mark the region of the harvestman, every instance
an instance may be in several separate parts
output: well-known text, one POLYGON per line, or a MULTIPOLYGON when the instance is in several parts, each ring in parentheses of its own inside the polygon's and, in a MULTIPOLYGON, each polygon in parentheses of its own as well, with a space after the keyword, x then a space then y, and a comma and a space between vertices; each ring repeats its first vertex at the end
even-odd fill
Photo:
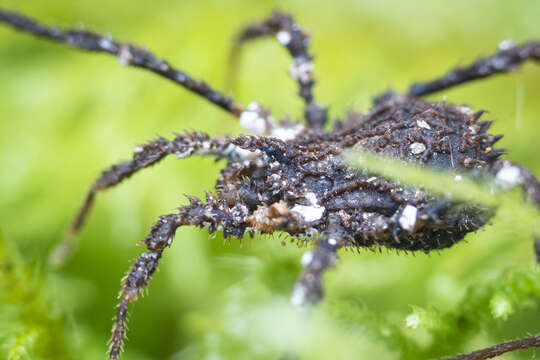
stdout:
MULTIPOLYGON (((172 141, 161 137, 135 148, 132 160, 116 164, 105 170, 90 188, 82 206, 68 232, 68 240, 57 249, 53 259, 61 262, 68 256, 83 225, 97 193, 105 190, 171 154, 181 159, 193 155, 210 156, 227 159, 227 166, 221 170, 214 193, 207 192, 206 201, 190 196, 188 205, 180 207, 179 212, 161 216, 143 240, 147 248, 134 262, 123 281, 109 352, 109 359, 118 359, 126 332, 126 317, 129 303, 135 301, 154 273, 165 248, 171 245, 176 229, 181 226, 192 225, 208 228, 210 233, 221 230, 225 237, 241 238, 245 233, 284 231, 293 236, 312 237, 316 250, 304 253, 302 260, 305 270, 295 285, 291 301, 294 305, 315 304, 323 298, 322 272, 336 264, 338 248, 346 247, 385 247, 410 251, 428 251, 449 247, 488 222, 494 211, 481 205, 440 199, 423 190, 407 188, 382 177, 352 168, 345 163, 340 155, 347 149, 358 149, 436 168, 448 170, 473 178, 490 175, 505 187, 522 186, 527 200, 540 207, 540 184, 532 173, 521 165, 501 158, 505 150, 492 147, 502 136, 487 133, 492 121, 479 121, 483 111, 473 111, 467 106, 423 101, 420 97, 474 80, 517 69, 526 60, 540 61, 540 42, 533 41, 518 45, 503 41, 495 53, 429 82, 412 85, 406 94, 389 92, 376 97, 373 109, 367 114, 349 113, 345 119, 335 121, 331 130, 326 131, 327 109, 316 102, 313 95, 313 57, 309 52, 309 37, 288 15, 277 11, 264 21, 253 23, 242 30, 235 41, 236 52, 248 40, 274 35, 294 59, 289 73, 299 86, 299 94, 305 103, 305 124, 283 119, 276 122, 268 110, 255 101, 245 107, 201 81, 196 80, 145 49, 85 30, 63 30, 43 25, 21 14, 0 9, 0 21, 22 31, 88 51, 108 53, 117 57, 120 63, 149 70, 174 82, 197 94, 237 118, 249 135, 211 137, 199 132, 179 134, 172 141)), ((454 358, 480 359, 495 356, 508 351, 540 345, 540 334, 487 348, 454 358)), ((536 258, 540 262, 540 239, 535 239, 536 258)))

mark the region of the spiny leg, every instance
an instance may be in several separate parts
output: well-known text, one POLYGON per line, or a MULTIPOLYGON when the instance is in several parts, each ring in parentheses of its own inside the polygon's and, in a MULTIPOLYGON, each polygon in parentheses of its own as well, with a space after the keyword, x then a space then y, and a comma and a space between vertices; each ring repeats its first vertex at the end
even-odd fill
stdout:
POLYGON ((313 69, 313 56, 309 52, 309 36, 294 21, 293 17, 288 14, 280 12, 274 12, 270 17, 265 20, 253 23, 245 27, 239 34, 236 39, 233 47, 231 56, 230 77, 234 77, 234 72, 238 64, 240 54, 243 44, 248 41, 263 37, 271 36, 275 35, 280 43, 285 46, 294 61, 290 71, 291 76, 299 83, 299 94, 304 100, 306 104, 305 113, 305 118, 310 126, 322 128, 327 120, 327 108, 319 105, 315 102, 312 90, 315 80, 312 75, 313 69))
POLYGON ((175 139, 171 141, 161 137, 157 139, 136 147, 134 151, 132 160, 116 164, 103 171, 101 176, 92 184, 78 213, 67 232, 65 240, 52 252, 51 263, 58 265, 63 264, 72 252, 76 244, 77 237, 88 216, 97 193, 108 189, 118 184, 140 170, 155 164, 160 161, 168 155, 173 154, 180 158, 186 157, 194 154, 207 155, 213 155, 225 157, 230 155, 231 145, 222 138, 211 138, 204 133, 194 133, 178 134, 175 139))
POLYGON ((441 77, 429 82, 417 83, 413 84, 410 88, 408 94, 414 96, 422 96, 436 92, 461 84, 474 80, 484 78, 500 73, 504 73, 515 70, 524 62, 528 60, 532 60, 540 62, 540 41, 533 41, 524 43, 520 45, 515 45, 510 42, 506 41, 499 45, 498 51, 494 54, 485 58, 480 58, 467 67, 458 67, 441 77))
MULTIPOLYGON (((534 174, 525 167, 520 164, 506 160, 499 160, 494 164, 493 169, 496 182, 504 188, 508 189, 519 184, 523 190, 526 200, 535 205, 540 212, 540 183, 534 174)), ((540 234, 533 234, 534 245, 534 249, 536 257, 536 261, 540 264, 540 234)))
POLYGON ((293 305, 298 306, 302 306, 308 304, 317 304, 324 296, 322 274, 326 269, 334 267, 338 258, 337 251, 346 244, 340 235, 339 227, 340 221, 337 216, 331 216, 329 220, 329 226, 318 241, 314 252, 306 252, 302 257, 301 263, 306 267, 302 274, 296 283, 290 300, 293 305))
POLYGON ((139 295, 148 284, 158 265, 159 260, 165 248, 170 245, 178 227, 188 225, 208 226, 211 233, 215 232, 219 227, 223 229, 225 237, 232 236, 239 237, 243 235, 246 226, 245 221, 247 214, 246 206, 239 205, 229 208, 224 201, 219 200, 212 194, 208 192, 205 204, 200 199, 190 198, 190 205, 181 207, 178 214, 171 214, 160 217, 143 241, 147 247, 147 251, 142 253, 135 261, 122 281, 122 288, 119 295, 120 299, 110 342, 109 355, 109 360, 118 360, 126 333, 126 324, 127 312, 129 303, 136 301, 139 295))
POLYGON ((165 60, 159 58, 149 51, 139 46, 116 41, 110 36, 104 36, 97 33, 84 30, 61 30, 57 28, 44 25, 27 16, 18 13, 0 9, 0 21, 22 31, 57 42, 88 51, 106 53, 116 56, 121 64, 145 69, 168 79, 197 94, 228 112, 239 117, 244 107, 236 102, 231 98, 214 89, 204 82, 196 80, 184 72, 173 67, 165 60))

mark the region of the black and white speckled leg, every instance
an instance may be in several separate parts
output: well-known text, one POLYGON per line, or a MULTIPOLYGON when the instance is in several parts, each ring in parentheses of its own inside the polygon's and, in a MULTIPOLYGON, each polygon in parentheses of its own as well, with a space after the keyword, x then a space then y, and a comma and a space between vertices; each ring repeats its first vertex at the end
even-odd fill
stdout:
POLYGON ((418 83, 413 84, 410 88, 408 94, 414 96, 421 96, 426 95, 453 87, 470 81, 488 77, 501 73, 509 72, 518 69, 526 60, 532 60, 540 63, 540 41, 531 41, 519 45, 515 45, 509 41, 504 41, 499 46, 498 50, 491 56, 484 58, 480 58, 468 66, 462 67, 458 67, 441 77, 428 82, 418 83))
POLYGON ((306 104, 304 115, 310 127, 323 127, 327 120, 327 108, 319 105, 314 100, 314 96, 312 90, 315 80, 312 75, 313 69, 313 56, 309 52, 309 35, 296 24, 292 16, 288 14, 276 11, 271 16, 264 20, 247 25, 237 36, 232 50, 229 75, 229 86, 232 86, 235 76, 235 72, 239 62, 242 46, 248 41, 263 37, 276 36, 277 40, 285 47, 295 62, 291 67, 290 74, 297 82, 299 86, 299 94, 304 100, 306 104))
POLYGON ((301 306, 309 304, 313 305, 321 301, 324 296, 323 282, 322 275, 325 270, 335 267, 336 262, 338 259, 337 251, 346 244, 342 237, 340 229, 340 221, 339 217, 334 215, 329 218, 329 225, 318 241, 314 252, 309 251, 304 254, 301 259, 301 263, 305 266, 305 269, 296 283, 290 300, 292 305, 301 306))
POLYGON ((109 360, 117 360, 121 352, 126 332, 126 324, 127 312, 129 303, 136 301, 139 295, 148 284, 158 266, 159 261, 165 248, 171 245, 176 230, 181 226, 187 225, 208 226, 211 233, 223 228, 224 236, 242 237, 245 227, 245 219, 247 215, 247 207, 237 204, 231 208, 223 201, 218 200, 213 194, 208 193, 206 202, 190 197, 190 205, 181 207, 178 214, 171 214, 162 216, 155 222, 150 231, 143 241, 147 248, 135 261, 122 281, 122 288, 119 295, 120 299, 110 342, 109 355, 109 360))
MULTIPOLYGON (((514 186, 520 185, 523 190, 525 198, 536 206, 540 212, 540 183, 536 177, 532 172, 522 165, 508 160, 500 160, 495 163, 492 170, 495 175, 496 182, 501 186, 508 189, 514 186)), ((534 249, 536 257, 536 261, 540 264, 540 234, 533 234, 534 242, 534 249)))
POLYGON ((292 295, 290 300, 292 305, 299 306, 303 306, 309 304, 313 305, 321 301, 324 296, 323 282, 322 275, 325 270, 334 267, 338 257, 337 250, 343 246, 340 240, 328 235, 323 235, 317 244, 315 251, 307 251, 302 257, 301 261, 305 269, 294 287, 292 295))
POLYGON ((210 138, 208 135, 201 133, 178 134, 175 139, 171 141, 161 137, 157 139, 136 147, 133 154, 133 159, 128 161, 116 164, 103 171, 101 176, 96 180, 90 188, 80 209, 66 234, 65 240, 54 250, 51 258, 51 262, 56 265, 62 265, 72 252, 76 244, 76 238, 88 216, 97 193, 108 189, 118 184, 131 176, 140 170, 155 164, 160 161, 168 155, 175 155, 178 157, 183 158, 193 154, 223 156, 228 156, 227 151, 232 147, 224 139, 214 138, 210 138))
POLYGON ((309 304, 313 305, 321 301, 324 296, 322 273, 327 269, 334 267, 338 258, 337 251, 341 246, 340 241, 332 237, 324 235, 318 242, 316 250, 312 252, 308 250, 302 257, 301 262, 306 268, 295 285, 290 300, 292 305, 299 306, 303 306, 309 304))
POLYGON ((0 22, 11 26, 16 29, 33 35, 76 48, 92 52, 98 52, 116 56, 121 64, 143 69, 168 79, 203 98, 233 115, 238 117, 243 110, 243 106, 234 102, 232 98, 221 93, 211 87, 203 81, 196 80, 184 72, 175 68, 165 60, 158 57, 146 49, 136 45, 118 42, 109 35, 102 35, 91 31, 75 29, 64 30, 51 26, 44 25, 29 17, 12 11, 0 9, 0 22))

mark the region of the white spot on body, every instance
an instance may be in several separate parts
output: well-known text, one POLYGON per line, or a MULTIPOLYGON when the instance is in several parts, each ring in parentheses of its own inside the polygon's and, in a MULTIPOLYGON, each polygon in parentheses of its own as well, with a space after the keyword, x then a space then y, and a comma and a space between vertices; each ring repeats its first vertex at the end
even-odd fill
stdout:
POLYGON ((180 72, 177 74, 176 75, 176 80, 181 83, 183 83, 187 80, 187 76, 184 74, 180 72))
POLYGON ((307 192, 309 193, 306 193, 305 198, 309 201, 311 205, 318 205, 318 200, 315 193, 311 192, 307 192))
POLYGON ((323 215, 325 208, 320 206, 312 206, 296 205, 290 210, 297 213, 303 217, 306 222, 311 222, 319 220, 323 215))
POLYGON ((415 206, 408 204, 403 210, 401 215, 398 220, 401 227, 405 230, 409 231, 413 230, 416 224, 418 210, 415 206))
POLYGON ((310 251, 308 251, 303 254, 300 261, 301 263, 304 267, 309 265, 312 262, 313 258, 313 253, 310 251))
POLYGON ((235 152, 235 153, 239 158, 243 159, 247 159, 251 158, 254 154, 255 153, 249 150, 240 148, 241 147, 236 147, 235 152))
MULTIPOLYGON (((182 158, 192 154, 203 155, 201 156, 209 155, 214 153, 215 149, 212 149, 211 143, 209 142, 203 142, 200 148, 197 149, 191 148, 181 153, 178 153, 177 156, 178 158, 182 158)), ((232 150, 230 148, 226 148, 225 151, 225 155, 229 155, 232 150)))
POLYGON ((307 290, 304 285, 300 284, 297 284, 294 288, 293 293, 290 299, 290 303, 294 306, 302 306, 305 302, 306 298, 307 290))
POLYGON ((505 166, 498 171, 496 175, 496 181, 502 188, 508 189, 522 182, 521 173, 519 168, 515 166, 505 166))
POLYGON ((241 113, 240 118, 240 125, 246 130, 257 135, 263 134, 266 130, 266 121, 262 118, 261 118, 257 112, 248 110, 241 113))
POLYGON ((311 204, 309 206, 301 205, 297 204, 290 210, 299 214, 303 217, 306 222, 311 222, 319 220, 322 216, 326 208, 318 205, 318 200, 315 193, 311 192, 307 192, 305 195, 305 199, 311 204))
POLYGON ((160 65, 159 66, 162 71, 168 71, 170 67, 169 66, 167 63, 162 61, 160 65))
POLYGON ((330 238, 329 240, 328 238, 328 244, 332 246, 334 246, 338 245, 338 241, 334 238, 330 238))
POLYGON ((144 150, 144 148, 143 147, 139 145, 140 146, 136 146, 133 151, 135 155, 136 154, 139 154, 143 152, 144 150))
POLYGON ((256 102, 252 102, 248 104, 247 109, 247 110, 252 111, 256 111, 260 110, 260 107, 258 103, 256 102))
POLYGON ((426 129, 431 130, 431 128, 429 124, 426 121, 422 120, 417 120, 417 125, 418 127, 426 129))
POLYGON ((283 141, 286 141, 294 139, 298 134, 301 130, 301 127, 297 126, 295 127, 275 127, 272 131, 270 135, 270 136, 274 137, 283 141))
POLYGON ((228 144, 226 148, 224 149, 223 150, 223 155, 228 156, 232 154, 235 151, 236 147, 236 146, 232 144, 228 144))
POLYGON ((290 33, 287 31, 279 31, 276 35, 277 40, 283 45, 286 46, 290 43, 291 39, 292 38, 290 33))
POLYGON ((417 155, 425 151, 426 150, 426 146, 422 143, 417 142, 413 143, 409 146, 409 151, 413 154, 417 155))
POLYGON ((303 83, 308 82, 310 78, 310 75, 313 71, 314 67, 312 63, 310 62, 304 62, 306 63, 296 64, 296 63, 291 66, 290 71, 290 76, 294 79, 299 81, 303 83))
MULTIPOLYGON (((258 150, 254 151, 246 150, 232 144, 229 144, 221 153, 221 155, 227 156, 234 160, 241 160, 245 161, 254 160, 258 160, 260 153, 258 150)), ((203 151, 198 150, 196 153, 201 155, 203 151)), ((259 166, 259 164, 256 165, 259 166)))
POLYGON ((247 107, 245 111, 240 114, 240 125, 246 130, 254 134, 259 135, 268 132, 272 128, 273 118, 266 113, 257 102, 251 102, 247 107))
POLYGON ((117 56, 118 62, 122 65, 126 65, 124 66, 130 65, 131 59, 132 61, 132 56, 128 45, 123 45, 118 52, 117 56))
POLYGON ((513 41, 508 39, 499 43, 498 48, 498 49, 503 51, 508 50, 514 47, 515 45, 513 41))
POLYGON ((104 37, 98 40, 98 42, 99 46, 108 51, 115 51, 116 48, 110 37, 104 37))
POLYGON ((192 154, 193 149, 188 149, 188 150, 181 152, 177 152, 176 154, 177 158, 181 159, 186 157, 192 154))

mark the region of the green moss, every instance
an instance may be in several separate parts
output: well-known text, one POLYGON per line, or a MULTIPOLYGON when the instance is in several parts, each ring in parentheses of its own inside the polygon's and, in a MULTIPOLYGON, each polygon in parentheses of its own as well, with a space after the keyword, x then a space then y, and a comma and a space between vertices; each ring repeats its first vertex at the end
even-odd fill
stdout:
POLYGON ((0 265, 1 269, 0 284, 0 337, 2 344, 0 350, 8 360, 29 359, 72 359, 72 347, 68 346, 72 339, 69 331, 66 327, 66 316, 54 305, 54 301, 50 299, 50 293, 46 286, 46 270, 38 265, 28 265, 23 263, 20 256, 14 246, 3 239, 0 233, 0 265))

